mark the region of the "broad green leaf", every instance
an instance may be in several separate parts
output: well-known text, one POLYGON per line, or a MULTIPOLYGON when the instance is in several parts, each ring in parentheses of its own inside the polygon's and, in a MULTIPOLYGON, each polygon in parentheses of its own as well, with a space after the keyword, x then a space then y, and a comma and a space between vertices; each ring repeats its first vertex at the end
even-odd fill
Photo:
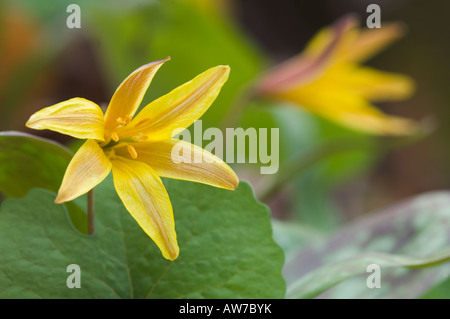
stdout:
POLYGON ((421 299, 449 299, 450 297, 450 279, 448 279, 448 275, 445 280, 436 286, 432 288, 432 289, 421 296, 421 299))
POLYGON ((54 194, 40 189, 33 189, 24 199, 9 199, 3 202, 0 208, 0 248, 2 255, 0 266, 0 297, 5 298, 283 298, 285 294, 285 283, 281 272, 284 258, 282 250, 273 240, 268 208, 255 200, 251 187, 243 181, 235 191, 222 190, 199 184, 170 180, 166 184, 173 205, 180 252, 179 258, 172 262, 164 259, 154 243, 141 229, 123 206, 115 193, 110 177, 96 188, 96 230, 93 236, 81 235, 70 226, 64 206, 53 204, 54 194), (81 272, 81 288, 70 289, 65 285, 69 274, 65 269, 72 264, 79 265, 81 272))
MULTIPOLYGON (((26 195, 31 188, 42 188, 57 192, 61 183, 66 169, 73 155, 67 148, 53 141, 21 132, 8 131, 6 132, 0 132, 0 194, 6 197, 22 197, 26 195)), ((83 233, 87 232, 86 215, 82 208, 86 205, 80 204, 84 198, 78 198, 77 203, 74 201, 65 203, 74 226, 83 233)))
POLYGON ((288 285, 287 298, 309 298, 313 297, 332 298, 418 298, 438 283, 446 279, 450 270, 450 263, 444 263, 450 259, 450 192, 436 192, 419 196, 408 201, 350 224, 333 235, 309 245, 301 250, 285 264, 284 272, 288 285), (381 270, 381 287, 369 289, 366 282, 371 273, 366 271, 369 264, 378 264, 381 270))
POLYGON ((8 131, 10 132, 0 132, 0 192, 7 197, 24 197, 30 189, 38 187, 47 189, 56 192, 58 190, 66 169, 73 155, 67 148, 55 142, 46 139, 20 132, 8 131))

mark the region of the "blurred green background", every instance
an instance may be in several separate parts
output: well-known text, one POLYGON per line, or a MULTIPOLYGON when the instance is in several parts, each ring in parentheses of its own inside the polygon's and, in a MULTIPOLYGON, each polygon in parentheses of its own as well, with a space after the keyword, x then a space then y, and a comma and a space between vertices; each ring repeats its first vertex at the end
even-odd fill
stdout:
MULTIPOLYGON (((50 138, 70 145, 71 140, 64 136, 46 131, 28 131, 24 124, 31 114, 40 109, 73 97, 83 97, 106 107, 115 89, 126 76, 141 65, 170 56, 171 60, 162 67, 152 82, 143 104, 166 93, 209 68, 221 64, 231 65, 231 75, 216 101, 203 118, 203 129, 220 126, 227 113, 249 83, 270 67, 300 52, 315 32, 349 12, 357 13, 364 24, 368 3, 380 4, 383 21, 403 21, 408 27, 408 35, 367 63, 379 69, 407 74, 417 81, 417 93, 409 100, 379 105, 385 112, 419 120, 434 116, 438 125, 432 135, 414 144, 386 152, 379 152, 370 147, 372 138, 329 123, 290 105, 266 101, 253 101, 246 109, 238 125, 245 128, 280 128, 280 164, 327 142, 349 137, 367 143, 367 148, 332 156, 310 167, 302 174, 293 178, 278 194, 267 201, 275 218, 284 220, 293 219, 317 231, 329 231, 355 218, 414 195, 434 190, 449 188, 450 130, 448 123, 450 117, 448 80, 450 76, 450 64, 446 59, 450 55, 448 14, 450 10, 450 2, 442 0, 430 2, 415 0, 390 1, 332 0, 301 1, 220 0, 117 1, 64 1, 1 0, 0 8, 0 131, 16 130, 50 138), (70 29, 66 27, 67 5, 77 3, 81 9, 81 29, 70 29)), ((257 190, 270 176, 260 176, 258 164, 233 164, 241 179, 250 180, 257 190)))

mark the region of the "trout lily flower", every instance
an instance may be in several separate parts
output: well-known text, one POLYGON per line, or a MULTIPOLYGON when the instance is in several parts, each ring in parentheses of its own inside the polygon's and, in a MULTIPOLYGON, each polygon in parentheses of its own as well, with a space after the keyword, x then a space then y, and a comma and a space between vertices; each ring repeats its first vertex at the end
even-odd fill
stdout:
POLYGON ((74 98, 43 109, 32 115, 26 125, 34 129, 48 129, 77 138, 87 140, 76 153, 67 168, 55 202, 60 203, 69 201, 91 190, 112 172, 115 189, 127 210, 159 248, 166 259, 175 260, 179 254, 171 202, 160 177, 172 178, 193 181, 231 190, 236 188, 239 182, 238 178, 231 168, 219 158, 200 147, 172 138, 203 115, 218 95, 229 74, 229 66, 218 66, 208 70, 144 107, 138 114, 134 116, 154 75, 167 59, 141 66, 125 79, 114 93, 105 114, 97 104, 83 98, 74 98), (193 157, 202 159, 202 161, 189 161, 193 157), (180 152, 171 152, 175 145, 180 152))
POLYGON ((381 135, 405 135, 412 134, 420 128, 416 121, 385 114, 372 105, 372 102, 392 101, 406 99, 414 92, 414 82, 408 77, 403 75, 385 72, 359 65, 364 61, 401 36, 403 32, 402 24, 394 23, 385 23, 382 28, 361 31, 357 27, 357 20, 352 16, 346 16, 335 23, 332 27, 324 28, 313 38, 302 53, 286 61, 268 72, 261 79, 256 86, 256 94, 294 103, 312 113, 349 128, 366 133, 381 135))

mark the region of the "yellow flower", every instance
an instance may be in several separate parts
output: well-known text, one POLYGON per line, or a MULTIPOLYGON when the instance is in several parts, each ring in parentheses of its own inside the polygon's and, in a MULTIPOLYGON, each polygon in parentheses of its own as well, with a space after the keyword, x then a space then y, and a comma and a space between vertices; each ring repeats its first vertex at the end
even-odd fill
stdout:
POLYGON ((74 156, 67 169, 55 202, 60 203, 69 201, 89 191, 103 180, 112 170, 115 189, 128 211, 147 234, 154 240, 165 258, 173 260, 179 255, 171 203, 160 177, 165 177, 193 181, 227 189, 235 189, 240 181, 231 168, 219 158, 197 146, 172 138, 202 116, 218 95, 229 74, 229 66, 217 66, 206 71, 193 79, 147 105, 133 118, 154 75, 167 59, 141 66, 125 79, 113 95, 105 115, 97 104, 81 98, 74 98, 43 109, 32 115, 26 125, 34 129, 48 129, 81 139, 87 139, 74 156), (175 144, 182 152, 171 155, 175 144), (203 161, 188 161, 194 157, 203 161))
POLYGON ((367 67, 363 67, 359 63, 367 59, 398 38, 403 34, 402 24, 394 23, 384 23, 381 29, 359 30, 357 26, 357 20, 352 16, 346 16, 338 21, 330 28, 323 29, 312 39, 303 52, 278 66, 264 75, 257 85, 256 92, 260 94, 292 102, 317 115, 352 129, 372 134, 400 135, 413 133, 420 128, 415 121, 388 115, 375 108, 370 102, 392 101, 404 99, 410 96, 414 90, 413 81, 408 77, 403 75, 384 72, 367 67))

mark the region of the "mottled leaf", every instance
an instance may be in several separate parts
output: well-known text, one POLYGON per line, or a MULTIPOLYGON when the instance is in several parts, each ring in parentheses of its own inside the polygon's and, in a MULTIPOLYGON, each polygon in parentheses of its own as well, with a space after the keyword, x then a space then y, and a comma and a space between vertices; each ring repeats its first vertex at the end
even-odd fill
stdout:
POLYGON ((447 278, 450 270, 450 264, 445 262, 450 258, 450 192, 436 192, 422 195, 381 212, 374 213, 369 217, 354 222, 328 238, 313 243, 300 251, 285 265, 284 272, 288 285, 287 297, 292 298, 309 298, 313 297, 330 298, 417 298, 437 284, 447 278), (366 272, 370 264, 376 264, 381 268, 380 288, 368 288, 367 281, 372 272, 366 272))

